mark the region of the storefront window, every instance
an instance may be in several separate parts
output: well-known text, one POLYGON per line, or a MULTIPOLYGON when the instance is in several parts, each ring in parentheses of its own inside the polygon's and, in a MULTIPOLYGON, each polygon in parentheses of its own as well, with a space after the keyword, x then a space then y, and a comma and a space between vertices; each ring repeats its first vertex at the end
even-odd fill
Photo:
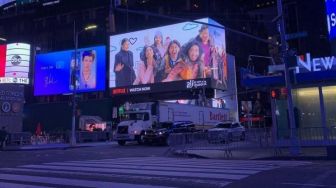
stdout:
POLYGON ((302 128, 309 127, 321 127, 322 125, 320 109, 319 89, 316 87, 312 88, 306 88, 294 89, 293 92, 293 96, 294 112, 296 123, 296 127, 302 128))
POLYGON ((324 100, 325 109, 326 117, 326 123, 328 127, 335 126, 336 126, 336 86, 330 86, 328 87, 322 87, 322 89, 324 100))

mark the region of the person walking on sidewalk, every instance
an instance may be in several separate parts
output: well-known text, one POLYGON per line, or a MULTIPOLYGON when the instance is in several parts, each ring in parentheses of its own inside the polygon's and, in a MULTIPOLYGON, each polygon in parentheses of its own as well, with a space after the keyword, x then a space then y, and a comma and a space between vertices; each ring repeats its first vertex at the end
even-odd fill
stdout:
POLYGON ((8 132, 7 134, 6 128, 7 127, 3 126, 0 131, 0 145, 1 143, 0 148, 0 150, 2 150, 6 147, 5 146, 8 136, 8 132))

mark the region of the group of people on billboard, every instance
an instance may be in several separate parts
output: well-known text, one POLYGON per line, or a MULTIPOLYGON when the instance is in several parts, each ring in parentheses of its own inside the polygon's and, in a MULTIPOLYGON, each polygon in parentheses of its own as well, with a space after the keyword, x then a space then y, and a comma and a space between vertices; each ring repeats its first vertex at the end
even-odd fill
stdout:
POLYGON ((219 50, 214 44, 214 40, 209 31, 208 25, 202 25, 197 36, 194 37, 186 43, 182 44, 177 40, 172 40, 169 36, 164 39, 161 32, 157 31, 155 34, 153 44, 149 45, 145 45, 140 53, 140 59, 141 61, 135 69, 133 58, 133 52, 129 51, 130 41, 126 38, 122 39, 120 51, 115 56, 115 60, 113 70, 115 74, 115 87, 132 85, 149 84, 182 80, 188 80, 200 78, 211 78, 217 81, 217 84, 226 87, 227 77, 227 64, 225 50, 219 50))

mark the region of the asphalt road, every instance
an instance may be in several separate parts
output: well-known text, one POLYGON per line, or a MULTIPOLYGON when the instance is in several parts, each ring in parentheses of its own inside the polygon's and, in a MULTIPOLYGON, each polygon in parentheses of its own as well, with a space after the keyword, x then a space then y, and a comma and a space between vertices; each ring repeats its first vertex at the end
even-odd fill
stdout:
POLYGON ((34 151, 0 151, 0 187, 29 187, 33 188, 48 187, 149 187, 222 187, 235 188, 246 187, 270 188, 315 187, 336 188, 336 161, 276 161, 262 160, 258 161, 254 160, 222 160, 187 158, 173 155, 168 152, 168 147, 156 146, 141 146, 134 144, 123 146, 113 145, 67 149, 40 150, 34 151))

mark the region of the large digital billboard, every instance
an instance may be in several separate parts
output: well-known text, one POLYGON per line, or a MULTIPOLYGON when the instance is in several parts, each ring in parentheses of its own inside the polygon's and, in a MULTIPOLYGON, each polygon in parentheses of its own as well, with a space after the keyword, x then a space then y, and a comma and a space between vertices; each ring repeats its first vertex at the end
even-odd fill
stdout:
POLYGON ((326 2, 326 7, 327 19, 329 35, 330 39, 335 39, 336 37, 336 0, 325 0, 326 2))
POLYGON ((44 54, 40 54, 36 55, 34 84, 34 95, 37 96, 44 95, 67 94, 72 93, 74 89, 74 85, 76 85, 76 92, 83 92, 100 91, 105 89, 105 72, 106 60, 105 55, 106 55, 104 46, 99 46, 95 47, 77 49, 77 66, 75 66, 75 50, 62 51, 44 54))
POLYGON ((12 83, 29 84, 29 78, 30 60, 31 48, 29 44, 21 43, 12 43, 10 44, 4 45, 0 45, 0 83, 12 83))
POLYGON ((214 27, 213 25, 220 26, 218 23, 208 18, 196 20, 198 22, 186 22, 155 28, 122 34, 116 35, 110 37, 110 70, 109 87, 112 88, 112 94, 125 94, 130 93, 153 92, 161 91, 199 88, 200 87, 213 87, 221 89, 225 89, 227 84, 227 72, 225 30, 221 27, 214 27))

